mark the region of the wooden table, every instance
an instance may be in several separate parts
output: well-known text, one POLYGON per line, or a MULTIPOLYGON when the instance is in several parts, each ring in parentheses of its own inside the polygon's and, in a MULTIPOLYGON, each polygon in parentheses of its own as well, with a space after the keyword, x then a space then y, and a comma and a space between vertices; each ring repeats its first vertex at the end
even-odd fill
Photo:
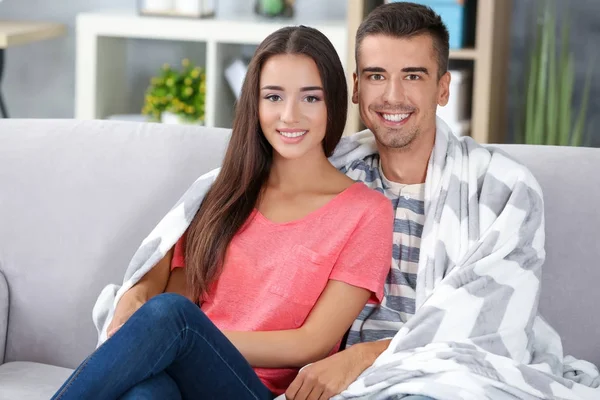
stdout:
POLYGON ((55 38, 66 34, 66 27, 62 24, 42 22, 26 21, 12 21, 0 20, 0 117, 9 117, 3 99, 1 91, 1 86, 4 66, 5 54, 5 49, 19 45, 55 38))

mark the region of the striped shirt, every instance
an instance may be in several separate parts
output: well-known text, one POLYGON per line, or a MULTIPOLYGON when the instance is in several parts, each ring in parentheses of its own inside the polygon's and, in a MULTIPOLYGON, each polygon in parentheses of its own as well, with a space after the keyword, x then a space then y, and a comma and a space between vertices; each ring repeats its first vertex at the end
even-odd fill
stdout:
POLYGON ((362 342, 374 341, 393 337, 415 312, 416 285, 421 237, 425 218, 424 211, 424 184, 405 185, 389 181, 384 175, 380 165, 379 155, 374 155, 355 161, 341 170, 353 180, 364 182, 367 186, 384 194, 392 203, 395 215, 394 223, 393 248, 390 271, 387 277, 384 289, 384 298, 380 305, 367 304, 351 328, 348 337, 347 346, 362 342))

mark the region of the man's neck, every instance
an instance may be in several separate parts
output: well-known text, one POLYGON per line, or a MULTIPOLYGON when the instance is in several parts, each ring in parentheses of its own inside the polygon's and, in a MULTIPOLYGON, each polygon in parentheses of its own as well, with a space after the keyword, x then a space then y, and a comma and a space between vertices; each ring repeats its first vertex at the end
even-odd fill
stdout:
POLYGON ((404 184, 417 184, 424 183, 426 179, 428 165, 435 141, 435 131, 433 134, 420 136, 406 147, 401 149, 388 148, 378 144, 381 166, 384 174, 387 179, 393 182, 404 184))

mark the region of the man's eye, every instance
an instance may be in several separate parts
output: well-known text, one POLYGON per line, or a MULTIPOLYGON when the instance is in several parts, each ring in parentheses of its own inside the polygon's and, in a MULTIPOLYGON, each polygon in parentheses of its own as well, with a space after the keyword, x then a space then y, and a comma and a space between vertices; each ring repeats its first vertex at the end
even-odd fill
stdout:
POLYGON ((406 77, 407 80, 419 80, 420 78, 420 76, 419 75, 411 74, 406 77))
POLYGON ((379 74, 374 74, 370 76, 370 79, 373 80, 382 80, 384 78, 383 75, 379 74))

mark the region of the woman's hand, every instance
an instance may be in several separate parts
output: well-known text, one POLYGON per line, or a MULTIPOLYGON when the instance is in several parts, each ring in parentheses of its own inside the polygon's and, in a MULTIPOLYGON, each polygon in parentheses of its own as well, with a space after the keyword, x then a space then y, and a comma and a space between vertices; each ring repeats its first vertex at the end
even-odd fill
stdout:
POLYGON ((148 300, 135 293, 125 293, 123 297, 119 302, 116 308, 114 316, 112 320, 107 329, 107 336, 108 338, 112 337, 117 330, 148 300), (124 297, 129 294, 133 294, 127 298, 124 297))
POLYGON ((110 338, 143 304, 156 295, 164 292, 169 280, 173 250, 171 248, 161 260, 140 279, 140 281, 124 293, 116 307, 114 316, 107 329, 107 337, 110 338))
POLYGON ((117 305, 114 316, 107 329, 107 336, 110 338, 132 316, 147 300, 143 296, 133 292, 134 288, 133 288, 126 292, 117 305))

